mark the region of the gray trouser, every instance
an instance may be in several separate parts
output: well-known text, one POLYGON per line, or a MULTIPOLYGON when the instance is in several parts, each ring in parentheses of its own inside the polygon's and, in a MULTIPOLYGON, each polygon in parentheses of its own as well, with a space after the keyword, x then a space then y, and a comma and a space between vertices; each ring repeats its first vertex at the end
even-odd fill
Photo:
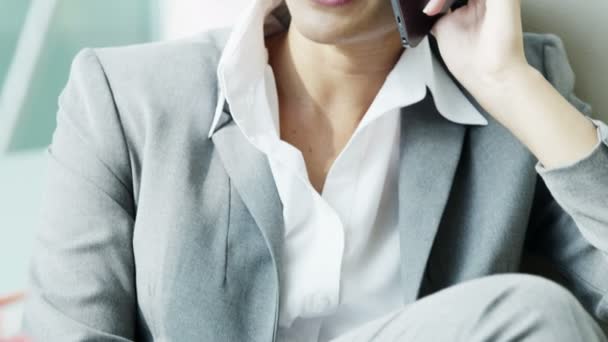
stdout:
POLYGON ((463 341, 469 342, 490 341, 494 342, 511 341, 583 342, 607 341, 606 337, 598 325, 570 292, 558 284, 541 277, 521 274, 505 274, 485 277, 465 282, 445 289, 358 327, 330 342, 370 341, 387 342, 393 341, 420 342, 463 341))

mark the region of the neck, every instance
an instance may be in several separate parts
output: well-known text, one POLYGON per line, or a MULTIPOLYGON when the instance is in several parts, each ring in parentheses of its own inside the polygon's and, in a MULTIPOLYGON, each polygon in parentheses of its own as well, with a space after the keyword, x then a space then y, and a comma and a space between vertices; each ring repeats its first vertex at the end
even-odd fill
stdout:
POLYGON ((274 70, 281 107, 289 113, 297 112, 297 115, 321 115, 331 120, 360 120, 371 104, 403 50, 397 29, 371 41, 360 42, 343 45, 326 45, 309 40, 298 32, 292 24, 285 33, 272 37, 267 42, 271 66, 274 70))

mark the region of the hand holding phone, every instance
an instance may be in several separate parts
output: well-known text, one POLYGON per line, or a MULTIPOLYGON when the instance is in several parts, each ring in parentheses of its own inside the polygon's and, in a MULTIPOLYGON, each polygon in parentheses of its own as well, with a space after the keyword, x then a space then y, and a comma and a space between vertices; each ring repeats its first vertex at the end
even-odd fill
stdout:
MULTIPOLYGON (((391 0, 393 10, 402 41, 403 47, 415 47, 429 34, 432 28, 441 15, 429 16, 422 11, 430 0, 391 0)), ((467 0, 449 0, 441 13, 445 13, 451 8, 455 9, 466 4, 467 0)))

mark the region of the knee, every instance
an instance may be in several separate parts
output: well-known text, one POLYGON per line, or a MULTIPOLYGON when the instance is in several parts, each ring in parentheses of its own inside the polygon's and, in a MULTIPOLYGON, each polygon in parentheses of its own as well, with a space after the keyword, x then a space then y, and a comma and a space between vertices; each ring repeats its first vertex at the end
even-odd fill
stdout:
POLYGON ((600 337, 603 336, 591 317, 571 292, 559 284, 542 277, 522 274, 497 276, 492 282, 494 290, 489 293, 483 309, 479 314, 476 325, 482 333, 490 331, 492 336, 500 335, 505 338, 494 340, 512 340, 507 336, 529 336, 535 340, 542 341, 567 341, 576 340, 576 336, 586 336, 586 341, 606 341, 600 337))
POLYGON ((503 289, 502 300, 495 308, 488 308, 490 312, 496 310, 494 317, 502 317, 504 326, 518 330, 527 325, 531 331, 535 330, 538 335, 551 335, 554 341, 569 340, 564 338, 573 334, 584 334, 588 336, 597 333, 592 317, 586 311, 578 300, 569 290, 557 283, 542 277, 522 274, 513 276, 503 289), (513 326, 512 322, 520 323, 513 326))
POLYGON ((523 295, 529 295, 540 294, 543 298, 552 299, 575 299, 571 292, 561 285, 549 279, 540 276, 525 274, 518 274, 512 276, 511 284, 513 284, 514 289, 521 293, 523 295))
POLYGON ((522 274, 520 275, 513 275, 507 285, 505 290, 508 294, 508 305, 514 306, 518 310, 531 310, 538 313, 554 317, 561 314, 569 314, 573 309, 578 309, 581 305, 571 292, 561 285, 555 282, 539 276, 522 274))
POLYGON ((420 333, 441 336, 453 336, 449 338, 429 338, 428 340, 491 341, 575 341, 579 340, 590 341, 606 341, 597 325, 574 296, 567 289, 556 283, 542 277, 523 274, 502 274, 479 278, 450 287, 422 299, 400 312, 394 321, 407 327, 400 330, 414 334, 420 333), (440 331, 430 328, 442 325, 440 331))

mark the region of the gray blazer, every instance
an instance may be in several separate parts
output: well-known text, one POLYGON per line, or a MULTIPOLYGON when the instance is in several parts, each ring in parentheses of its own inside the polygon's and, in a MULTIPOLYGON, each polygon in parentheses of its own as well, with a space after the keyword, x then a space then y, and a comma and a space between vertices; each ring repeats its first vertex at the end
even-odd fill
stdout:
MULTIPOLYGON (((274 341, 277 324, 283 231, 282 206, 265 156, 249 145, 231 118, 228 107, 211 140, 207 136, 218 100, 216 68, 228 32, 222 30, 179 41, 82 51, 74 61, 69 82, 61 96, 58 123, 48 155, 50 173, 36 250, 31 269, 31 290, 25 316, 25 331, 40 341, 274 341)), ((453 284, 488 275, 509 272, 549 272, 574 293, 599 322, 608 323, 608 145, 600 145, 589 157, 569 167, 540 173, 535 170, 536 159, 512 134, 488 115, 489 126, 458 125, 441 117, 429 97, 402 110, 402 138, 399 195, 403 299, 404 305, 453 284), (539 262, 551 266, 531 270, 539 262)), ((574 79, 560 40, 554 36, 527 34, 525 40, 529 62, 544 73, 557 89, 587 115, 590 108, 573 96, 574 79)))

